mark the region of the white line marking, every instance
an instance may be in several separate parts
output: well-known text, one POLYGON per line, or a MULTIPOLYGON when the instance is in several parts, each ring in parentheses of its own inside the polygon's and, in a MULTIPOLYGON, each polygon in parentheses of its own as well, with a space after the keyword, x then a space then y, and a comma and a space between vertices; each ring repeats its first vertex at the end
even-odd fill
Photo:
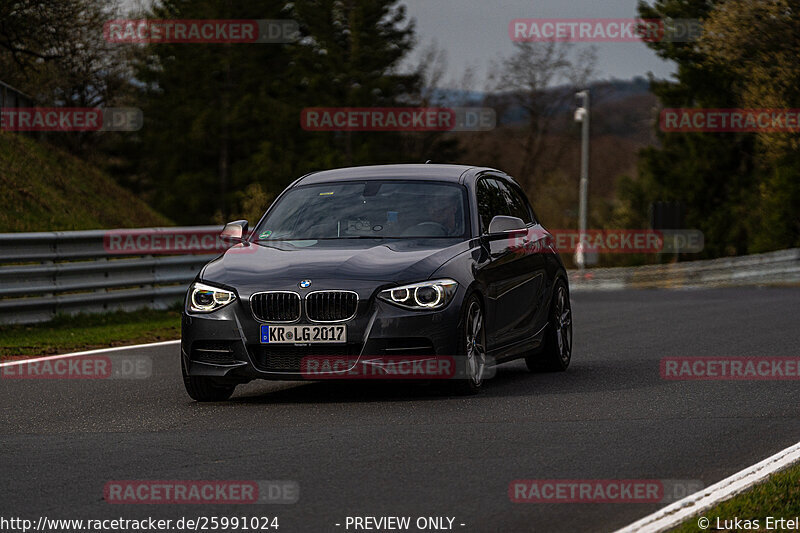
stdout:
POLYGON ((627 533, 640 532, 657 533, 676 527, 688 518, 697 515, 721 502, 742 492, 759 482, 765 480, 769 475, 785 468, 795 462, 800 460, 800 442, 797 443, 754 465, 744 469, 721 481, 672 504, 625 527, 613 533, 627 533))
POLYGON ((164 346, 181 343, 180 339, 167 341, 135 345, 114 347, 78 352, 33 358, 23 359, 0 363, 0 368, 5 367, 25 364, 33 362, 61 359, 81 356, 114 351, 119 351, 160 346, 164 346))

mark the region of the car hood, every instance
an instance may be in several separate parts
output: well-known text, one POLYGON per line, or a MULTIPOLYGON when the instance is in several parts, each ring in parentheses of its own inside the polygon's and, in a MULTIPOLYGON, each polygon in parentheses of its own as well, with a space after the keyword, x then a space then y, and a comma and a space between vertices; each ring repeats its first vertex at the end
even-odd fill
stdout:
POLYGON ((451 258, 469 249, 468 242, 449 239, 410 239, 406 240, 383 240, 311 241, 246 243, 235 246, 207 265, 201 273, 201 279, 238 288, 263 288, 266 282, 270 285, 296 284, 302 279, 319 280, 348 280, 404 283, 428 279, 435 271, 451 258))

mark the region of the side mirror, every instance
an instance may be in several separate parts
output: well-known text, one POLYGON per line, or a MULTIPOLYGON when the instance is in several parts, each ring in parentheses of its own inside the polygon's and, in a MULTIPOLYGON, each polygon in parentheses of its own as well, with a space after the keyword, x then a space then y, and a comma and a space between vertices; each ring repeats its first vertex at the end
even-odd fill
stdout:
POLYGON ((517 217, 499 215, 494 217, 493 217, 489 225, 488 232, 490 238, 495 237, 499 238, 513 236, 511 235, 527 232, 527 227, 524 221, 517 217))
POLYGON ((248 229, 249 223, 247 220, 237 220, 226 224, 220 234, 221 238, 225 239, 238 240, 240 241, 244 239, 248 229))

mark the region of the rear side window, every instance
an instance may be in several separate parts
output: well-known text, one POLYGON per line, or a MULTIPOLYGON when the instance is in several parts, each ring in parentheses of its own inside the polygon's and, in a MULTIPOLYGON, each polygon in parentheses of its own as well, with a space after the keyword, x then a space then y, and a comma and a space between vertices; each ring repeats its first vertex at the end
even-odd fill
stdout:
POLYGON ((496 180, 489 178, 483 178, 478 181, 476 188, 476 198, 478 206, 478 211, 481 222, 481 231, 486 232, 493 217, 500 215, 509 215, 509 205, 503 191, 500 189, 496 180))
POLYGON ((518 188, 507 183, 498 180, 497 184, 501 190, 504 198, 509 208, 510 216, 518 217, 527 224, 533 223, 527 201, 523 198, 522 193, 518 188))

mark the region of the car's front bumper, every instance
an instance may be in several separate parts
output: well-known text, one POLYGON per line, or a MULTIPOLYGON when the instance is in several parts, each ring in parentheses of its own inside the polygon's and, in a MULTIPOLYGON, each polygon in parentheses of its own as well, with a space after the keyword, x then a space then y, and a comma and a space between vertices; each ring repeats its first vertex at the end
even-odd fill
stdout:
MULTIPOLYGON (((251 294, 265 289, 241 290, 235 302, 215 312, 205 314, 182 312, 181 352, 189 375, 217 377, 235 382, 244 382, 254 379, 285 380, 317 379, 300 364, 304 357, 340 359, 354 364, 363 364, 367 361, 395 361, 402 358, 453 357, 459 352, 458 332, 461 306, 465 291, 460 285, 454 297, 444 309, 433 311, 406 310, 380 300, 375 295, 388 284, 361 282, 345 285, 333 281, 316 283, 314 289, 340 289, 358 292, 359 300, 356 314, 352 319, 339 323, 347 326, 347 344, 278 345, 262 344, 260 338, 262 322, 254 317, 249 300, 251 294)), ((268 290, 291 290, 302 295, 306 292, 295 285, 290 287, 271 286, 268 290)), ((297 325, 315 324, 307 319, 303 311, 297 325)), ((337 371, 340 378, 350 374, 337 371)))

